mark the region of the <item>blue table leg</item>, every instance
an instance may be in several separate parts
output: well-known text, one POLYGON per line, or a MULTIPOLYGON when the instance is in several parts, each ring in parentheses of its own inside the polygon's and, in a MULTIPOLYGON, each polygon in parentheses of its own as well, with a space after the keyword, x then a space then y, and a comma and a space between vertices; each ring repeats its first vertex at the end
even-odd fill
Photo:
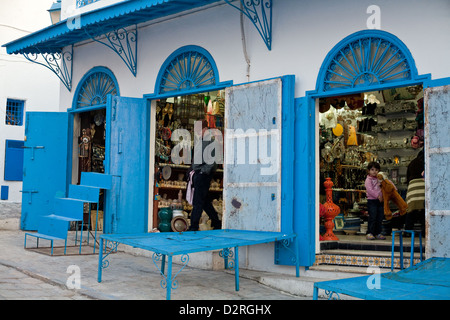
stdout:
POLYGON ((318 287, 314 286, 313 296, 313 300, 318 300, 318 287))
POLYGON ((223 250, 226 250, 227 249, 223 249, 222 253, 223 251, 224 253, 224 257, 223 255, 224 261, 224 269, 228 269, 228 253, 225 253, 226 251, 223 250))
POLYGON ((403 236, 401 231, 399 234, 400 256, 400 270, 403 270, 403 240, 403 236))
MULTIPOLYGON (((81 254, 82 248, 82 242, 83 234, 84 222, 82 222, 81 226, 80 239, 80 243, 79 254, 81 254)), ((89 234, 89 231, 88 232, 89 234)))
POLYGON ((410 262, 410 266, 411 268, 414 264, 414 243, 415 233, 413 230, 411 233, 411 251, 410 262))
POLYGON ((172 257, 170 254, 168 257, 168 270, 166 279, 167 283, 166 292, 166 300, 170 300, 171 298, 172 279, 172 257))
POLYGON ((162 255, 161 267, 161 271, 164 276, 165 273, 165 267, 166 255, 162 255))
POLYGON ((97 239, 97 235, 98 219, 98 202, 97 204, 96 220, 95 222, 94 243, 94 247, 93 252, 95 255, 95 250, 97 239))
POLYGON ((296 277, 299 277, 299 250, 297 238, 296 237, 294 238, 295 244, 295 261, 296 263, 295 262, 296 268, 296 277))
POLYGON ((235 281, 235 290, 238 291, 239 291, 239 260, 238 251, 238 247, 235 247, 235 281))
POLYGON ((421 232, 417 233, 419 234, 419 238, 420 250, 420 261, 423 261, 423 257, 422 244, 422 237, 421 232))
POLYGON ((100 239, 99 250, 98 274, 98 282, 100 283, 102 280, 102 269, 103 251, 104 239, 100 239))
POLYGON ((391 258, 391 272, 393 271, 394 267, 394 260, 395 244, 395 232, 396 231, 392 232, 392 241, 391 258))

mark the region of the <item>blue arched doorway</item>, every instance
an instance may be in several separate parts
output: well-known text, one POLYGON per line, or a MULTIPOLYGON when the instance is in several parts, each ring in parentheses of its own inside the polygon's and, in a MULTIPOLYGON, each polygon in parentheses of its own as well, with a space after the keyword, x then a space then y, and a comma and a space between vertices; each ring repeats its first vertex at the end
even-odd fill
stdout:
MULTIPOLYGON (((207 116, 209 125, 222 131, 224 102, 223 97, 225 87, 232 86, 232 81, 226 82, 220 82, 218 69, 212 55, 204 48, 194 45, 188 45, 179 48, 169 55, 162 64, 156 79, 154 93, 143 96, 150 102, 152 108, 155 112, 155 116, 152 116, 152 127, 155 132, 155 142, 154 153, 151 157, 150 167, 155 169, 154 178, 150 178, 150 185, 154 184, 153 193, 154 204, 153 209, 153 228, 158 227, 158 202, 165 193, 171 199, 177 197, 182 188, 176 190, 166 183, 178 183, 174 177, 185 173, 190 166, 184 162, 168 165, 172 156, 166 144, 177 144, 164 137, 164 133, 171 132, 179 128, 193 132, 194 121, 205 117, 204 107, 210 100, 219 105, 221 112, 213 116, 207 116), (157 178, 164 168, 171 168, 171 178, 161 182, 157 178)), ((221 194, 219 186, 213 193, 221 194)), ((187 150, 183 149, 182 154, 187 150)), ((185 199, 185 193, 182 198, 185 199)))
POLYGON ((329 101, 334 97, 350 97, 364 93, 413 86, 420 86, 430 78, 429 74, 419 76, 412 54, 404 43, 396 36, 385 31, 377 30, 362 30, 345 37, 330 50, 320 67, 315 90, 306 92, 305 97, 296 99, 295 103, 297 118, 295 127, 296 147, 306 151, 307 156, 296 161, 295 181, 307 181, 307 185, 295 190, 294 215, 294 229, 300 239, 300 253, 301 265, 313 265, 316 259, 316 252, 320 251, 319 237, 320 229, 319 207, 321 182, 320 177, 321 156, 319 146, 319 101, 329 101))

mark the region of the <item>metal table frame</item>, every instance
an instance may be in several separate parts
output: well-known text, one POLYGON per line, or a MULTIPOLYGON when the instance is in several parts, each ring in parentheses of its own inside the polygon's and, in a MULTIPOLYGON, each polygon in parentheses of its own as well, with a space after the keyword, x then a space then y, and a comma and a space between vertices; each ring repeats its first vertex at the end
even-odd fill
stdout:
POLYGON ((296 235, 276 232, 250 231, 225 229, 226 230, 218 230, 176 233, 171 232, 118 235, 101 235, 100 240, 98 272, 98 282, 102 282, 102 271, 109 266, 109 261, 106 259, 112 251, 116 253, 119 243, 139 248, 153 252, 152 259, 155 265, 163 278, 160 283, 162 288, 166 290, 166 299, 171 300, 171 291, 178 287, 178 280, 175 279, 181 271, 186 267, 189 261, 189 254, 191 253, 221 249, 219 254, 224 260, 225 269, 234 269, 235 273, 235 290, 239 292, 239 247, 264 243, 277 242, 290 251, 296 268, 296 277, 299 277, 299 270, 298 247, 296 235), (173 256, 181 255, 181 259, 182 266, 174 276, 173 273, 173 256), (289 248, 292 241, 293 243, 293 250, 289 248), (166 257, 167 259, 167 273, 166 270, 166 257))
POLYGON ((325 294, 331 299, 340 299, 340 294, 347 295, 362 299, 371 300, 450 300, 450 258, 444 258, 434 257, 419 263, 409 268, 394 272, 334 280, 314 282, 313 300, 318 300, 319 294, 319 289, 325 290, 325 294), (373 280, 377 277, 379 286, 373 286, 373 280))

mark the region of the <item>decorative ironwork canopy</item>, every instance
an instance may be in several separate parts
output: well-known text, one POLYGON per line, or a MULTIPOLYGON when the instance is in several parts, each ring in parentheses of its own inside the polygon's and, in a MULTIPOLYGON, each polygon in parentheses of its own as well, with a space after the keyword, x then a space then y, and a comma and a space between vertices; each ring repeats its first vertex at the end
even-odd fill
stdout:
POLYGON ((220 1, 221 0, 185 0, 181 1, 169 0, 128 0, 117 4, 70 17, 58 23, 11 42, 4 45, 8 54, 22 54, 32 62, 37 62, 47 67, 58 76, 70 92, 72 87, 72 72, 73 50, 68 51, 64 48, 71 47, 76 43, 91 39, 105 45, 118 54, 133 74, 136 76, 137 70, 137 24, 197 8, 220 1), (44 62, 39 62, 38 57, 42 57, 44 62))
POLYGON ((240 8, 232 3, 232 0, 223 0, 228 4, 237 9, 250 19, 258 31, 264 42, 269 50, 271 50, 272 44, 272 0, 239 0, 240 4, 240 8))
MULTIPOLYGON (((137 73, 137 45, 138 39, 137 28, 138 24, 215 3, 222 0, 130 0, 120 2, 116 4, 69 17, 65 20, 4 45, 8 54, 22 54, 29 60, 45 66, 57 75, 70 92, 72 88, 72 78, 73 44, 90 39, 103 44, 115 52, 123 61, 135 77, 137 73)), ((240 0, 240 7, 236 6, 233 1, 225 0, 226 3, 234 7, 247 16, 257 29, 270 51, 272 44, 272 0, 240 0)), ((90 2, 78 1, 83 4, 90 2)))

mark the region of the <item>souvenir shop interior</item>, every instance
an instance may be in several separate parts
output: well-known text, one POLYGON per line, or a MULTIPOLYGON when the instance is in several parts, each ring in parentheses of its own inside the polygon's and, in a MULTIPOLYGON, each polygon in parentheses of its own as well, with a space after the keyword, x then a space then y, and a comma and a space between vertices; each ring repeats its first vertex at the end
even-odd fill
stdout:
MULTIPOLYGON (((194 122, 207 119, 209 128, 215 128, 223 132, 224 121, 225 91, 219 91, 181 96, 158 100, 156 106, 155 161, 154 195, 153 208, 153 226, 164 232, 181 232, 187 230, 190 225, 190 214, 192 207, 186 199, 187 182, 186 175, 190 167, 189 163, 174 163, 171 155, 174 148, 180 141, 173 142, 171 138, 173 132, 178 129, 187 129, 191 135, 190 144, 187 148, 181 148, 179 156, 183 158, 185 150, 194 150, 194 122)), ((211 182, 209 196, 221 220, 222 218, 223 165, 219 164, 211 182)), ((211 221, 204 211, 200 221, 199 230, 211 230, 211 221)))
MULTIPOLYGON (((74 151, 78 160, 76 164, 74 162, 74 174, 72 183, 79 184, 81 177, 81 172, 93 172, 104 173, 105 147, 105 138, 106 130, 105 126, 106 112, 105 108, 74 114, 74 151)), ((85 203, 84 214, 84 228, 95 229, 95 219, 97 211, 97 204, 93 204, 85 203), (89 224, 89 218, 91 223, 89 224)), ((99 203, 99 219, 98 230, 102 231, 103 225, 103 191, 101 189, 99 203)))
MULTIPOLYGON (((326 232, 325 221, 326 219, 322 204, 328 202, 324 183, 327 179, 332 182, 332 202, 339 207, 339 214, 335 216, 333 230, 334 234, 358 235, 365 236, 367 231, 368 216, 365 183, 368 162, 375 161, 380 164, 381 171, 395 186, 399 195, 405 200, 408 184, 407 169, 412 160, 416 158, 424 143, 423 91, 421 85, 322 99, 319 100, 319 115, 320 207, 320 240, 333 240, 322 237, 326 232)), ((390 235, 393 228, 401 228, 405 220, 405 215, 396 217, 396 212, 400 210, 394 201, 389 201, 388 205, 395 218, 383 220, 383 235, 390 235)))

